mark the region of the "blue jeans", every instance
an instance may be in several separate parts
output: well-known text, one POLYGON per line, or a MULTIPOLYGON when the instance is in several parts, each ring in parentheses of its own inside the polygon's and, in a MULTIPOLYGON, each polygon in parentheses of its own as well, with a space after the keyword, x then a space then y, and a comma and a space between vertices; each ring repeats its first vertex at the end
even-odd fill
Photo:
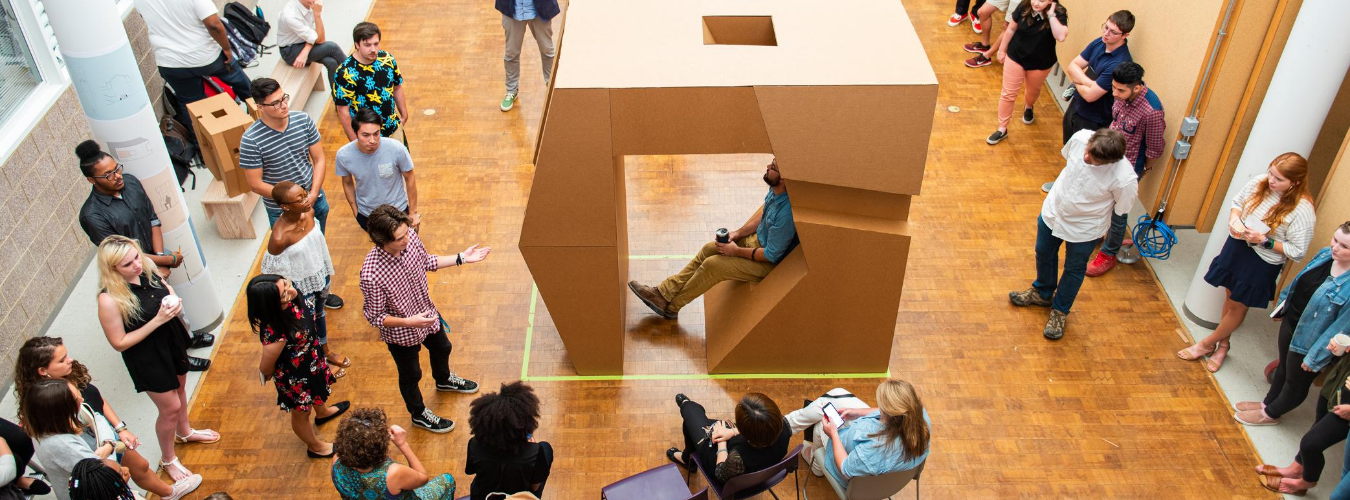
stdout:
POLYGON ((1115 256, 1119 251, 1125 237, 1129 230, 1128 219, 1128 214, 1124 215, 1120 215, 1113 213, 1111 217, 1110 229, 1102 244, 1100 251, 1104 254, 1110 256, 1115 256))
POLYGON ((1342 477, 1340 482, 1330 496, 1330 500, 1350 500, 1350 446, 1346 446, 1346 453, 1343 468, 1342 477))
MULTIPOLYGON (((314 211, 314 217, 319 223, 320 230, 326 234, 326 221, 329 210, 329 206, 323 191, 321 189, 312 208, 314 211)), ((265 207, 269 220, 269 227, 274 226, 282 213, 280 209, 274 210, 268 207, 265 207)))
POLYGON ((1040 294, 1042 298, 1049 298, 1053 295, 1052 308, 1066 314, 1070 312, 1071 307, 1084 280, 1087 264, 1099 239, 1080 243, 1066 242, 1053 235, 1051 230, 1038 215, 1038 229, 1035 247, 1036 255, 1037 278, 1032 285, 1040 294), (1065 259, 1063 273, 1057 284, 1058 264, 1058 253, 1062 243, 1065 247, 1065 259))

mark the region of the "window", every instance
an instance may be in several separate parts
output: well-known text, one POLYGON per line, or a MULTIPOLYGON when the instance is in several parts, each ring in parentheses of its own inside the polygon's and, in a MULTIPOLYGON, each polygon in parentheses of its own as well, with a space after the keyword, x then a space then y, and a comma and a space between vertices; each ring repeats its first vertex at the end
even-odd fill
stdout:
POLYGON ((42 80, 38 70, 38 66, 29 49, 20 26, 18 14, 12 6, 10 0, 0 0, 0 122, 4 121, 37 86, 42 80))

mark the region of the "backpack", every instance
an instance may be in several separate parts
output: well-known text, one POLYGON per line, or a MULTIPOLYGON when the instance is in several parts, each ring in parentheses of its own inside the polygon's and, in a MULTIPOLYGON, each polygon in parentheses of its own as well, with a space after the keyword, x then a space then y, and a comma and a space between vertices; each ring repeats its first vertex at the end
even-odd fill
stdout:
POLYGON ((197 146, 187 139, 187 129, 172 117, 167 114, 161 118, 160 127, 180 188, 190 176, 193 180, 191 189, 195 189, 195 173, 191 171, 191 166, 199 154, 197 146))
POLYGON ((236 1, 232 1, 225 5, 223 19, 238 30, 243 40, 264 49, 270 47, 263 45, 264 39, 270 30, 270 24, 264 20, 257 14, 236 1))
POLYGON ((231 49, 231 54, 235 61, 243 68, 251 67, 257 62, 258 56, 263 50, 262 46, 246 40, 244 35, 235 24, 227 20, 222 20, 231 49))

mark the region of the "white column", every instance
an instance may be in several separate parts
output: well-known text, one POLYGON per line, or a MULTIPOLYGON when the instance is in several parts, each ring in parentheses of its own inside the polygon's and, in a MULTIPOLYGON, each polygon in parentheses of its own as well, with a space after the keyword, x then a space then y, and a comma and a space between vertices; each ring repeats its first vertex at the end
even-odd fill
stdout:
POLYGON ((195 331, 213 328, 222 318, 222 306, 217 297, 186 206, 139 69, 114 1, 108 0, 46 0, 44 4, 74 86, 96 141, 142 183, 161 221, 165 251, 181 250, 185 262, 171 274, 168 281, 182 298, 186 314, 195 331))
POLYGON ((1344 20, 1350 17, 1350 2, 1343 0, 1304 0, 1271 81, 1219 212, 1184 303, 1184 312, 1193 322, 1211 329, 1217 326, 1225 296, 1223 291, 1206 283, 1204 277, 1212 261, 1229 237, 1227 229, 1230 214, 1227 204, 1251 178, 1264 174, 1271 161, 1280 154, 1292 151, 1308 157, 1350 65, 1350 29, 1345 29, 1344 20))

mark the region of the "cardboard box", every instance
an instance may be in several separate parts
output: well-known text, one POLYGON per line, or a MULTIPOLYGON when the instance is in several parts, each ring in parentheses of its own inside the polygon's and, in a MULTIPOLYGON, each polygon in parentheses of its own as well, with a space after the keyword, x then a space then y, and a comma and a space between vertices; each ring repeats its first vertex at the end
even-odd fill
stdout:
POLYGON ((882 372, 888 363, 910 239, 906 222, 912 197, 919 195, 937 95, 937 80, 901 3, 893 0, 855 0, 847 9, 814 0, 686 0, 595 0, 568 6, 535 156, 536 170, 519 245, 579 374, 622 373, 623 301, 627 299, 627 234, 622 155, 773 153, 789 186, 800 243, 761 283, 721 283, 706 294, 708 367, 714 373, 882 372), (631 18, 661 20, 634 24, 631 18), (820 344, 824 335, 838 340, 820 344))
POLYGON ((204 162, 215 178, 224 182, 227 196, 233 197, 250 191, 244 172, 239 167, 239 147, 242 136, 246 129, 254 123, 253 119, 246 113, 227 94, 219 94, 187 105, 204 162))

